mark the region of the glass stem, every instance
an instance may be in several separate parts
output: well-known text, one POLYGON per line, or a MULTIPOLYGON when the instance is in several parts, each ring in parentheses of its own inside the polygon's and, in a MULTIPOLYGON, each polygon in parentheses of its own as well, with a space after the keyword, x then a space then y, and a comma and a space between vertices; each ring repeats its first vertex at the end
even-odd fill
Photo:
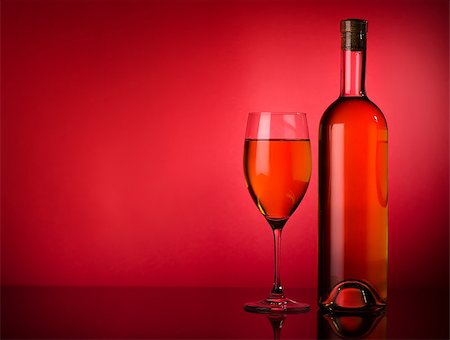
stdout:
POLYGON ((281 238, 282 228, 275 228, 277 229, 273 229, 274 241, 274 284, 273 286, 272 295, 283 295, 283 290, 280 277, 280 266, 281 244, 281 238))

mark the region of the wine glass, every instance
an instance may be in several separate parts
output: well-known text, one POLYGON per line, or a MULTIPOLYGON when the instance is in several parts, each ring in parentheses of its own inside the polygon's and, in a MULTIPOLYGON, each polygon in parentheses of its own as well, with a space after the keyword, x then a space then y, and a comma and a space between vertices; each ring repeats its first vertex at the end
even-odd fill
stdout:
POLYGON ((285 297, 280 278, 280 250, 282 229, 299 204, 306 192, 311 174, 311 150, 306 115, 302 113, 266 112, 253 112, 248 115, 244 152, 244 170, 247 187, 253 200, 262 214, 266 219, 273 231, 275 260, 273 288, 268 298, 260 301, 245 303, 245 310, 258 313, 298 313, 308 311, 310 305, 291 300, 285 297))

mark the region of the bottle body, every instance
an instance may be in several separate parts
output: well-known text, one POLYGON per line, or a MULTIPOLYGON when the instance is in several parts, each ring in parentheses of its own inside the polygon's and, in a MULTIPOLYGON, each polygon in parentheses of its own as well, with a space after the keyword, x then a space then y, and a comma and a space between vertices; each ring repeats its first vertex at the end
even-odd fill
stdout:
POLYGON ((382 308, 386 304, 387 294, 388 211, 387 182, 387 124, 382 112, 366 97, 341 97, 326 110, 321 120, 319 135, 319 305, 327 309, 340 310, 370 310, 382 308))

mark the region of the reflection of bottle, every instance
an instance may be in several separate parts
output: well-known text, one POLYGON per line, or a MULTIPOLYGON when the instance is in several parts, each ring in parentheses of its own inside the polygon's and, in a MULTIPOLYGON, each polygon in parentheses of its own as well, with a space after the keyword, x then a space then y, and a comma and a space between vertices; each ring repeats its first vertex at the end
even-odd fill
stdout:
POLYGON ((373 339, 385 339, 387 335, 386 330, 387 319, 384 313, 372 314, 374 313, 344 314, 340 313, 330 314, 324 314, 319 311, 317 318, 317 338, 322 339, 356 338, 373 339))
POLYGON ((339 98, 328 108, 321 119, 319 137, 319 305, 325 308, 335 310, 375 310, 385 306, 387 297, 387 256, 388 242, 387 187, 387 124, 382 112, 366 96, 364 87, 367 22, 363 20, 350 19, 341 21, 342 47, 341 93, 339 98))

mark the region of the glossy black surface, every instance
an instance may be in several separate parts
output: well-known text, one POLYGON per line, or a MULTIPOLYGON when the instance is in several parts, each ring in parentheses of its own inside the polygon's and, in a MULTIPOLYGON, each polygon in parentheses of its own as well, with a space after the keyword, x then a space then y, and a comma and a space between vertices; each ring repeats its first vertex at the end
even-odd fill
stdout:
POLYGON ((385 315, 365 316, 337 316, 321 315, 316 306, 316 290, 287 290, 288 295, 311 304, 312 310, 306 314, 279 316, 272 316, 247 313, 242 309, 245 302, 263 297, 269 292, 265 289, 233 288, 161 288, 139 287, 1 287, 1 339, 19 339, 38 338, 42 339, 85 338, 172 338, 269 339, 279 335, 281 339, 316 338, 366 338, 449 339, 448 291, 432 290, 390 290, 389 305, 385 315))

